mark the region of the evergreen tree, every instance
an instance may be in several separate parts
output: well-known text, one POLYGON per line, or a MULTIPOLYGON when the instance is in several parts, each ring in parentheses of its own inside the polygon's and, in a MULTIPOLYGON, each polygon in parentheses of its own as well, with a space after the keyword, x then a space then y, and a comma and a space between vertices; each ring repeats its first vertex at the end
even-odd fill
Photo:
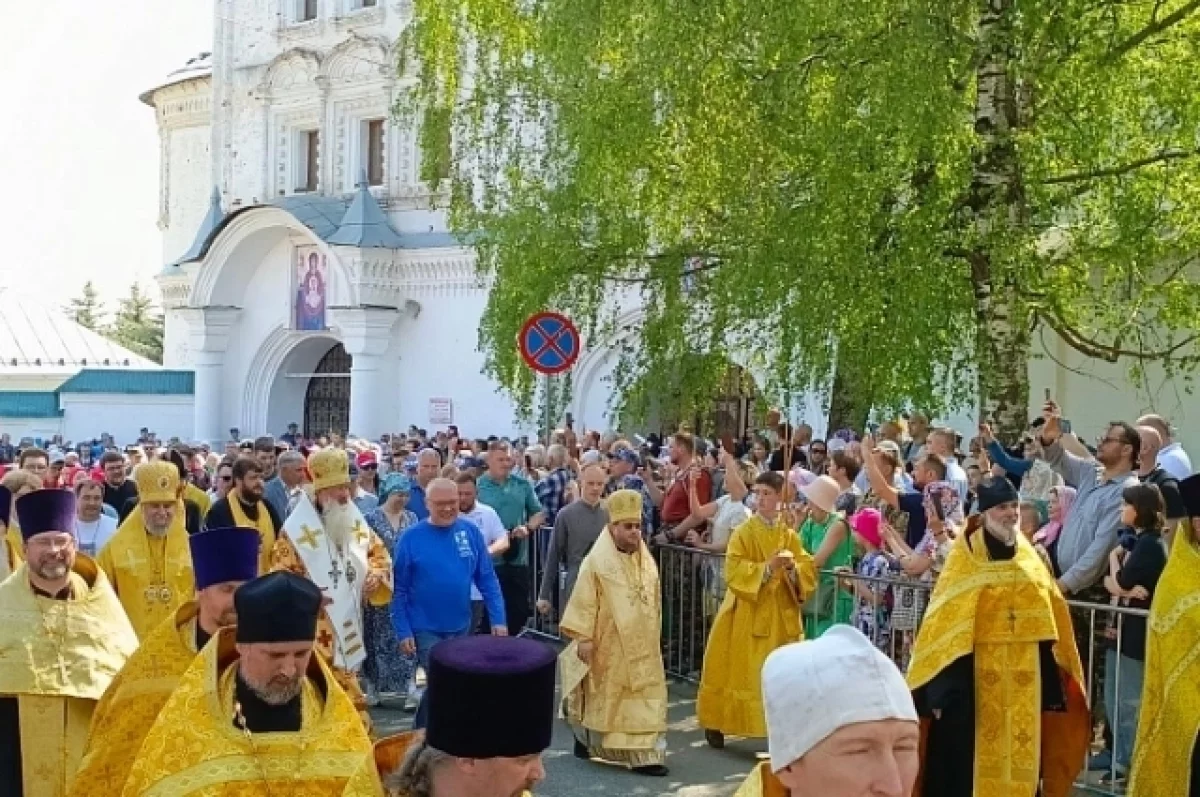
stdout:
POLYGON ((76 323, 90 330, 97 331, 102 325, 103 308, 93 282, 89 279, 83 286, 80 296, 71 300, 67 310, 68 316, 76 323))
POLYGON ((106 337, 137 354, 158 363, 162 363, 164 326, 162 314, 155 308, 151 299, 143 293, 139 284, 133 283, 127 297, 120 300, 112 323, 105 331, 106 337))

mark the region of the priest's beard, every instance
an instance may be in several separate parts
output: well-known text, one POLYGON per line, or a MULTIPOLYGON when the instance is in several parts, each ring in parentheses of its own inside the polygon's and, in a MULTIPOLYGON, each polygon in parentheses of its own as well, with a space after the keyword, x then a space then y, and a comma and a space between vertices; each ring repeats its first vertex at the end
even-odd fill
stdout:
POLYGON ((48 582, 58 582, 65 578, 70 568, 66 553, 62 552, 55 554, 48 554, 42 557, 35 563, 30 563, 33 571, 39 579, 48 582))
POLYGON ((331 503, 322 510, 322 522, 325 532, 333 543, 339 547, 345 544, 354 530, 357 520, 353 505, 348 501, 344 503, 331 503))
POLYGON ((254 684, 243 677, 243 681, 253 694, 265 703, 272 706, 286 705, 301 694, 304 674, 299 672, 295 677, 275 676, 264 685, 254 684))
POLYGON ((993 521, 985 515, 983 521, 985 530, 996 539, 1011 547, 1016 544, 1016 536, 1020 533, 1017 525, 1008 525, 1004 523, 993 521))
POLYGON ((147 522, 145 526, 148 535, 157 538, 162 538, 166 536, 170 529, 170 524, 169 522, 160 527, 157 527, 147 522))

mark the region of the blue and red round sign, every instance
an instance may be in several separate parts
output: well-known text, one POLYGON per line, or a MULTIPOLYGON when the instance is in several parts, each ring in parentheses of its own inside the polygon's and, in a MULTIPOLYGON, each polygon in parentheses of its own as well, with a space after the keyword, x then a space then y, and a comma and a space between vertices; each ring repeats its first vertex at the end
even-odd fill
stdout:
POLYGON ((580 354, 581 342, 578 330, 568 318, 556 312, 541 312, 530 317, 523 326, 518 337, 519 350, 526 364, 536 372, 546 375, 556 375, 570 369, 580 354))

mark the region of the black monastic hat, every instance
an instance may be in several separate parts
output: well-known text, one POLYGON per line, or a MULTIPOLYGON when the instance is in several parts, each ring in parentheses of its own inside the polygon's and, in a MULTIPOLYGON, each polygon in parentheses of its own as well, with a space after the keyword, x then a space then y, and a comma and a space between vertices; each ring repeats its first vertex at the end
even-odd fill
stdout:
POLYGON ((990 477, 980 482, 977 488, 977 498, 978 512, 982 513, 1006 503, 1019 502, 1018 492, 1009 480, 1003 477, 990 477))
POLYGON ((249 581, 238 588, 234 595, 234 603, 238 618, 236 641, 242 643, 315 641, 317 621, 321 610, 322 592, 311 581, 286 571, 277 571, 249 581))
POLYGON ((431 650, 426 697, 428 713, 427 744, 443 753, 462 758, 513 758, 541 753, 550 746, 554 719, 556 655, 551 646, 528 639, 482 636, 470 636, 440 642, 431 650))
POLYGON ((76 501, 74 493, 68 490, 54 489, 38 489, 19 498, 14 503, 22 537, 26 540, 35 535, 47 532, 59 532, 75 535, 76 501))
POLYGON ((1195 474, 1178 482, 1179 492, 1188 517, 1200 517, 1200 474, 1195 474))

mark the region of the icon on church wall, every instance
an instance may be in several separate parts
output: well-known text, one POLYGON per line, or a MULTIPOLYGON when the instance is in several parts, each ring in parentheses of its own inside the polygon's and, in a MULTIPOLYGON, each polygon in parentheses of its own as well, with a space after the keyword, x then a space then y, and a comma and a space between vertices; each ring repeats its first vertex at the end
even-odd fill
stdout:
POLYGON ((315 247, 299 247, 297 253, 296 288, 294 294, 294 329, 306 331, 322 331, 327 328, 325 315, 328 280, 328 269, 326 256, 315 247))

